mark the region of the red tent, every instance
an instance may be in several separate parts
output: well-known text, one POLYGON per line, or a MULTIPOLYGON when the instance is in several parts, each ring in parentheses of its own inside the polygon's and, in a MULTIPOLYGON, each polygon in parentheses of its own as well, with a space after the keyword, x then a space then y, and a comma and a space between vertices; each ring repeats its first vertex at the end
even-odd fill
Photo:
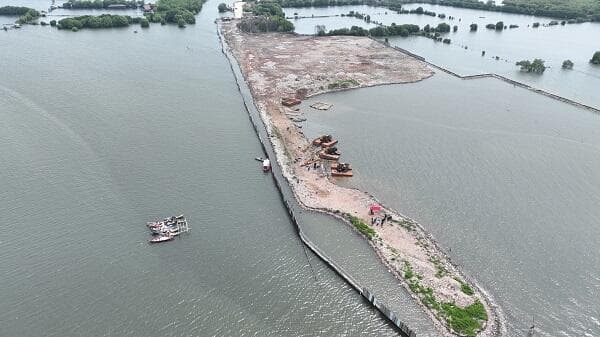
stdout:
POLYGON ((381 211, 382 207, 381 206, 377 204, 374 204, 370 206, 370 210, 371 214, 381 211))

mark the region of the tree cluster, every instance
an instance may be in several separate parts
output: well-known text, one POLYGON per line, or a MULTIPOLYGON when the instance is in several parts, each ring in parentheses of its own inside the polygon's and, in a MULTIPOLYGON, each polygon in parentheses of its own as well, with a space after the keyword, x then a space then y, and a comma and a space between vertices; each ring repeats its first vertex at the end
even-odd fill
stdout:
POLYGON ((264 1, 254 5, 252 12, 253 16, 244 17, 238 26, 242 31, 258 33, 259 32, 290 32, 294 30, 294 25, 289 21, 285 19, 285 15, 280 5, 275 2, 264 2, 264 1))
POLYGON ((546 67, 543 60, 539 59, 534 59, 533 61, 525 60, 520 61, 515 64, 518 66, 520 66, 522 71, 538 73, 542 73, 545 71, 546 67))
POLYGON ((228 6, 228 5, 224 3, 220 3, 218 6, 218 10, 221 14, 222 13, 233 10, 228 6))
POLYGON ((328 32, 321 31, 316 35, 322 36, 326 35, 333 36, 345 35, 354 36, 368 36, 369 34, 369 30, 363 28, 358 26, 352 26, 350 29, 346 28, 337 29, 331 30, 328 32))
POLYGON ((29 11, 34 10, 32 9, 27 7, 11 6, 2 6, 4 7, 0 7, 0 15, 9 16, 21 16, 25 14, 29 11))
POLYGON ((598 65, 599 63, 600 65, 600 51, 596 51, 593 55, 591 60, 590 58, 590 63, 598 65))
POLYGON ((84 28, 104 28, 123 27, 128 26, 135 21, 140 21, 140 17, 135 19, 128 16, 105 14, 97 16, 88 15, 61 19, 56 24, 59 29, 71 29, 75 28, 77 30, 84 28))
POLYGON ((185 10, 195 15, 199 13, 205 0, 159 0, 157 4, 157 12, 166 12, 174 10, 185 10))
POLYGON ((367 30, 361 27, 356 26, 352 26, 350 29, 344 28, 332 30, 327 33, 322 32, 318 35, 327 35, 331 36, 338 35, 365 36, 381 37, 386 36, 400 36, 405 37, 419 32, 420 30, 419 25, 408 24, 398 25, 393 23, 389 26, 378 26, 367 30))
POLYGON ((570 60, 565 60, 562 65, 562 68, 565 69, 572 69, 574 65, 574 63, 570 60))
POLYGON ((145 13, 144 15, 149 22, 156 23, 161 23, 161 25, 168 23, 173 23, 182 28, 186 26, 186 24, 195 24, 196 22, 195 15, 199 13, 205 0, 158 0, 155 13, 145 13))
POLYGON ((30 23, 37 24, 36 20, 40 17, 40 13, 36 10, 33 9, 29 9, 29 10, 19 17, 17 21, 16 22, 20 24, 26 24, 30 23))
MULTIPOLYGON (((70 0, 70 1, 63 3, 62 7, 69 9, 101 9, 106 8, 111 5, 124 5, 128 8, 136 8, 138 4, 138 1, 132 0, 70 0)), ((141 4, 144 1, 140 1, 141 4)))

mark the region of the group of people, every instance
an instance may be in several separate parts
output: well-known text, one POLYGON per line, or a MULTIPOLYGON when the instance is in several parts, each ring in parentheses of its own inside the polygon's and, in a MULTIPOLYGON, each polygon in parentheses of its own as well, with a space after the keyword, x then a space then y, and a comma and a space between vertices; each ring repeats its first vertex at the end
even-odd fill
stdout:
POLYGON ((383 214, 383 217, 372 217, 371 220, 371 224, 375 226, 379 226, 378 225, 382 226, 384 225, 386 221, 388 221, 392 219, 392 216, 387 214, 383 214))

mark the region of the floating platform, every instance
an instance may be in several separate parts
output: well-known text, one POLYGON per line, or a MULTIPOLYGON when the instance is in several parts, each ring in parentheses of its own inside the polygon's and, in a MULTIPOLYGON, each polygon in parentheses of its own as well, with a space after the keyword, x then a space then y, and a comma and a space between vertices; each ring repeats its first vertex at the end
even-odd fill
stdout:
POLYGON ((319 110, 327 110, 329 109, 334 105, 332 104, 320 102, 316 102, 309 106, 312 108, 319 110))
POLYGON ((155 243, 169 241, 173 239, 176 236, 189 231, 189 226, 187 220, 183 214, 178 216, 173 216, 163 219, 162 221, 148 222, 147 225, 148 228, 154 237, 149 240, 150 243, 155 243))

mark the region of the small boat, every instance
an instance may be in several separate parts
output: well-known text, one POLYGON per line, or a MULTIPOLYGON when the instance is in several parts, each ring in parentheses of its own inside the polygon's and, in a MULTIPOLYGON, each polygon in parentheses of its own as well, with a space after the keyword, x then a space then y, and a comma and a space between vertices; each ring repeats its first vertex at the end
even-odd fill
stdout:
POLYGON ((351 171, 344 171, 344 172, 336 170, 332 168, 331 171, 331 175, 335 177, 351 177, 353 176, 353 172, 351 171))
POLYGON ((329 160, 335 161, 339 160, 340 155, 338 154, 327 154, 322 151, 318 153, 319 158, 329 160))
POLYGON ((269 172, 271 169, 271 164, 269 159, 265 159, 262 164, 263 172, 269 172))
POLYGON ((265 160, 261 157, 256 157, 255 160, 261 162, 263 162, 265 160))
POLYGON ((335 147, 327 147, 329 148, 325 148, 318 153, 319 158, 324 159, 337 161, 341 155, 341 154, 337 152, 337 148, 335 147))
POLYGON ((169 233, 170 234, 164 234, 153 238, 148 241, 151 243, 156 243, 169 241, 173 239, 174 237, 173 235, 169 233))
POLYGON ((336 170, 343 171, 351 171, 352 169, 351 165, 348 163, 333 163, 332 165, 331 163, 331 168, 336 170))
POLYGON ((353 175, 352 169, 348 163, 338 163, 340 164, 335 164, 331 166, 331 174, 332 176, 343 177, 352 177, 353 175))
POLYGON ((338 142, 338 140, 333 139, 331 135, 323 135, 313 140, 312 143, 315 146, 320 146, 324 148, 326 147, 330 147, 336 145, 338 142))

